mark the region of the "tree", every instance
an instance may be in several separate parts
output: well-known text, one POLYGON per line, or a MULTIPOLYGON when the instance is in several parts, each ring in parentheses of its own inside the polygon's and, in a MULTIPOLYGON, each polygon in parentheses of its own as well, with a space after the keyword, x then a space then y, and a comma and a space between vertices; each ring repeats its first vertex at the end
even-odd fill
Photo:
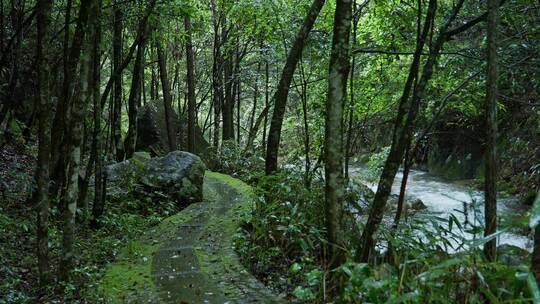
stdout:
POLYGON ((123 27, 123 13, 120 5, 117 1, 114 3, 113 20, 113 73, 119 75, 112 81, 114 82, 113 95, 113 106, 112 104, 113 111, 111 121, 112 136, 111 137, 112 145, 117 161, 122 161, 124 154, 122 144, 121 124, 122 116, 122 75, 121 77, 122 70, 120 67, 122 63, 123 27))
POLYGON ((144 53, 147 37, 146 39, 147 33, 145 33, 137 46, 137 53, 133 68, 133 75, 129 98, 128 99, 128 117, 129 121, 128 128, 128 132, 124 143, 125 159, 131 158, 136 149, 137 129, 137 118, 139 105, 141 97, 141 79, 144 68, 144 53))
POLYGON ((49 67, 47 54, 49 41, 48 32, 50 8, 52 4, 52 0, 38 0, 37 7, 36 25, 37 33, 37 42, 36 63, 38 75, 38 88, 36 94, 39 101, 38 116, 39 123, 38 130, 38 137, 39 141, 38 150, 38 160, 35 174, 36 184, 34 199, 38 207, 37 218, 37 250, 39 277, 41 286, 47 285, 50 279, 49 254, 48 245, 49 213, 50 203, 48 194, 49 188, 49 167, 51 148, 50 128, 52 115, 49 86, 49 67))
MULTIPOLYGON (((74 256, 73 247, 75 235, 75 220, 77 207, 79 175, 81 159, 81 147, 84 117, 85 113, 87 100, 84 98, 68 97, 74 94, 73 84, 69 84, 67 98, 72 101, 71 106, 71 116, 69 122, 68 139, 68 155, 66 167, 67 169, 67 176, 65 193, 63 197, 64 206, 63 215, 63 227, 62 256, 60 262, 59 276, 61 280, 67 280, 73 268, 73 264, 74 256)), ((77 68, 78 58, 85 40, 85 36, 90 8, 94 0, 82 0, 77 25, 70 57, 70 74, 73 79, 77 68)), ((89 57, 89 50, 85 49, 82 57, 81 68, 81 76, 88 75, 88 68, 90 64, 89 57)), ((81 97, 88 97, 88 83, 83 76, 82 80, 78 82, 81 97)))
POLYGON ((176 150, 177 143, 176 142, 176 131, 174 128, 172 121, 173 110, 172 109, 172 100, 170 87, 167 72, 166 59, 162 47, 161 42, 157 41, 156 43, 156 47, 158 58, 159 71, 162 85, 162 89, 163 93, 165 116, 169 147, 169 151, 173 151, 176 150))
POLYGON ((324 4, 325 0, 314 0, 310 7, 307 15, 296 37, 293 45, 288 54, 286 62, 281 74, 279 83, 273 97, 274 103, 274 110, 271 121, 270 128, 268 135, 265 164, 266 174, 269 175, 276 171, 278 166, 277 160, 281 134, 281 130, 289 91, 293 76, 297 65, 300 59, 304 45, 313 26, 324 4))
POLYGON ((187 150, 193 153, 195 152, 195 136, 196 114, 195 86, 194 71, 194 58, 192 38, 192 28, 190 19, 187 14, 184 18, 184 24, 187 35, 186 51, 186 55, 187 73, 186 78, 188 90, 188 128, 187 141, 188 145, 187 150))
MULTIPOLYGON (((392 143, 388 157, 383 169, 375 196, 369 212, 369 217, 361 237, 358 250, 357 259, 364 262, 368 260, 375 244, 373 237, 381 221, 388 197, 390 193, 392 184, 403 156, 407 143, 407 135, 412 122, 407 116, 413 116, 414 106, 412 103, 417 101, 410 97, 412 91, 414 91, 413 86, 418 76, 418 72, 420 64, 420 59, 426 38, 432 29, 435 16, 437 0, 430 0, 428 7, 428 12, 425 19, 421 35, 417 37, 415 53, 409 71, 408 77, 401 97, 397 116, 393 132, 392 143)), ((432 64, 436 54, 431 62, 426 62, 424 69, 430 72, 431 68, 428 64, 432 64)))
POLYGON ((105 201, 103 168, 104 158, 103 144, 101 131, 102 109, 100 100, 101 94, 100 90, 101 86, 101 23, 101 10, 102 0, 94 1, 91 9, 90 26, 90 33, 92 41, 91 56, 91 70, 90 87, 91 97, 93 101, 93 118, 94 122, 93 141, 93 155, 95 155, 95 161, 94 168, 95 174, 94 191, 93 216, 94 226, 97 226, 97 221, 103 213, 105 201))
POLYGON ((213 141, 213 145, 216 149, 219 146, 220 122, 221 109, 223 101, 223 76, 222 78, 223 71, 222 69, 223 61, 221 57, 221 46, 220 25, 222 18, 216 6, 215 0, 211 0, 211 5, 214 35, 213 40, 213 50, 212 77, 213 99, 213 136, 212 134, 213 141))
MULTIPOLYGON (((486 97, 485 105, 486 117, 486 133, 485 172, 485 236, 495 233, 497 229, 497 192, 496 188, 497 174, 497 110, 498 88, 497 43, 498 10, 499 0, 487 0, 487 50, 486 97)), ((496 257, 496 238, 487 242, 484 246, 484 254, 489 261, 495 261, 496 257)))
POLYGON ((334 21, 334 25, 328 82, 328 88, 326 106, 325 139, 324 147, 325 167, 325 215, 328 240, 330 245, 330 263, 334 269, 345 261, 344 246, 344 237, 340 227, 341 223, 343 204, 345 189, 343 182, 343 108, 346 95, 347 78, 349 73, 349 41, 352 13, 352 2, 348 0, 337 0, 334 21))

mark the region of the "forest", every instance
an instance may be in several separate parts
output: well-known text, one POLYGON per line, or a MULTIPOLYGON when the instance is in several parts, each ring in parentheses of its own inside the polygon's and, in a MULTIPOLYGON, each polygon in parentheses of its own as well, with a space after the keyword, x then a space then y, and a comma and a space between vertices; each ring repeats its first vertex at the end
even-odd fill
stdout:
POLYGON ((0 304, 9 303, 540 303, 540 1, 525 0, 0 0, 0 304))

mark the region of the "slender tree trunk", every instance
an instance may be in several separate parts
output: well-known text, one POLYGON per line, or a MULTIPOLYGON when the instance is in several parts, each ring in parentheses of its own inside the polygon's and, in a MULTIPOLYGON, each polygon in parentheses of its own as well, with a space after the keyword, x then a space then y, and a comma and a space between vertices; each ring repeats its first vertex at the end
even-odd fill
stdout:
POLYGON ((384 209, 396 174, 402 161, 405 150, 410 141, 415 118, 424 96, 427 85, 433 73, 433 68, 437 61, 438 56, 445 42, 449 40, 453 34, 460 32, 455 30, 448 31, 448 29, 457 16, 463 5, 464 0, 461 0, 456 3, 449 17, 441 28, 434 42, 430 44, 430 51, 427 59, 423 67, 422 74, 417 85, 412 91, 412 97, 409 97, 414 82, 417 78, 420 57, 424 43, 428 33, 433 29, 434 18, 436 6, 435 0, 431 0, 429 6, 421 37, 417 42, 417 46, 409 74, 400 103, 398 110, 398 114, 394 128, 392 144, 389 154, 384 166, 372 206, 370 210, 368 219, 359 244, 357 259, 364 262, 368 261, 370 254, 374 247, 375 243, 373 238, 381 222, 384 209))
MULTIPOLYGON (((83 76, 88 75, 89 59, 88 49, 84 51, 81 61, 81 81, 77 82, 80 87, 80 94, 81 98, 74 97, 75 84, 70 82, 65 98, 72 100, 71 105, 71 116, 69 122, 68 139, 68 162, 66 166, 67 170, 66 188, 63 199, 64 203, 63 218, 64 222, 63 227, 62 254, 59 269, 59 276, 60 280, 65 281, 68 279, 73 268, 74 253, 73 248, 75 236, 75 220, 77 207, 78 191, 81 157, 81 147, 84 118, 88 94, 88 83, 83 76)), ((76 30, 73 40, 69 58, 69 77, 74 81, 80 55, 86 36, 87 25, 90 6, 94 0, 82 0, 76 30)))
MULTIPOLYGON (((254 130, 253 129, 255 121, 255 118, 258 102, 259 86, 258 86, 260 70, 261 70, 261 63, 260 60, 257 64, 257 69, 255 77, 255 82, 253 96, 253 104, 252 109, 250 115, 248 131, 249 129, 248 143, 246 144, 250 144, 249 139, 254 130)), ((247 149, 248 145, 246 145, 247 149)))
POLYGON ((63 46, 63 54, 62 58, 63 68, 63 78, 62 91, 53 120, 53 127, 51 131, 51 158, 50 169, 54 183, 52 194, 55 196, 63 185, 65 178, 65 172, 63 166, 65 162, 66 146, 63 142, 66 140, 65 136, 66 124, 69 118, 67 114, 67 110, 69 106, 68 90, 70 79, 70 50, 69 45, 70 37, 72 0, 67 0, 65 12, 63 46))
MULTIPOLYGON (((349 95, 350 97, 348 109, 348 125, 346 135, 346 141, 344 154, 344 176, 346 183, 349 179, 349 164, 351 153, 353 128, 354 122, 355 95, 354 94, 355 90, 354 85, 355 70, 356 62, 356 56, 353 56, 350 70, 349 89, 350 90, 349 95)), ((356 49, 357 43, 357 31, 360 14, 359 8, 355 6, 355 14, 353 19, 352 42, 352 49, 356 49)), ((356 6, 357 4, 353 4, 356 6)))
POLYGON ((352 12, 352 0, 337 0, 334 21, 332 48, 331 54, 326 107, 325 140, 324 150, 325 156, 325 217, 328 240, 330 245, 329 252, 330 264, 332 268, 338 267, 345 261, 344 240, 341 224, 345 191, 343 180, 343 108, 346 95, 347 77, 349 73, 349 41, 352 12))
MULTIPOLYGON (((226 51, 226 55, 223 59, 224 73, 224 81, 225 93, 222 111, 222 118, 223 124, 222 137, 223 141, 234 139, 233 113, 234 99, 235 96, 234 91, 234 78, 233 53, 230 49, 226 51)), ((228 32, 226 29, 226 22, 224 17, 224 20, 222 26, 222 36, 221 41, 224 46, 228 39, 228 32)))
POLYGON ((310 136, 307 104, 308 98, 307 94, 308 86, 307 80, 305 76, 304 65, 302 60, 300 64, 301 76, 301 82, 302 80, 301 89, 301 93, 302 113, 304 132, 304 144, 305 164, 305 168, 304 179, 306 188, 309 189, 311 188, 311 176, 310 172, 311 170, 310 147, 310 136))
MULTIPOLYGON (((269 84, 269 63, 267 59, 265 61, 265 109, 268 109, 269 106, 269 99, 270 95, 269 84)), ((262 138, 262 144, 263 150, 266 150, 267 142, 267 136, 268 114, 268 110, 264 113, 264 122, 262 138)), ((266 154, 266 151, 263 151, 264 154, 266 154)))
POLYGON ((164 103, 165 116, 169 147, 169 151, 173 151, 176 150, 176 131, 174 128, 172 121, 173 110, 172 109, 172 102, 171 91, 167 74, 166 59, 160 42, 156 42, 156 47, 158 59, 162 87, 164 103))
MULTIPOLYGON (((487 91, 485 104, 486 114, 486 128, 487 134, 486 138, 485 167, 485 236, 495 233, 497 229, 497 205, 496 201, 497 161, 497 116, 498 80, 497 45, 498 9, 498 0, 487 0, 488 9, 487 22, 487 64, 486 87, 487 91)), ((496 261, 496 238, 484 244, 484 254, 489 261, 496 261)))
POLYGON ((120 66, 122 62, 122 44, 123 36, 122 38, 123 24, 123 13, 119 3, 117 2, 120 0, 115 0, 113 23, 113 73, 120 75, 114 80, 113 104, 112 125, 113 134, 112 138, 117 162, 118 161, 122 161, 124 153, 123 150, 121 129, 122 113, 122 73, 120 69, 120 66))
POLYGON ((94 111, 93 116, 94 122, 93 139, 93 143, 95 158, 95 175, 94 200, 92 213, 93 217, 93 225, 97 228, 97 222, 104 210, 104 183, 103 168, 104 158, 103 144, 101 130, 101 117, 102 109, 100 99, 101 95, 100 91, 101 85, 101 37, 101 10, 102 0, 94 0, 93 14, 91 19, 92 25, 93 42, 92 53, 92 76, 90 89, 93 102, 94 111))
POLYGON ((215 0, 212 0, 211 3, 213 18, 214 35, 213 50, 212 82, 213 88, 213 109, 214 113, 213 124, 213 146, 217 149, 219 145, 220 129, 220 120, 223 97, 223 84, 222 69, 221 46, 220 34, 219 30, 221 17, 218 15, 215 0))
POLYGON ((406 190, 406 186, 407 184, 411 166, 412 164, 412 159, 414 156, 410 148, 410 142, 405 151, 405 156, 403 174, 402 182, 401 182, 396 213, 394 219, 394 227, 397 227, 400 221, 402 214, 404 206, 406 190))
POLYGON ((37 47, 36 62, 38 77, 38 82, 37 97, 39 101, 38 120, 39 118, 38 135, 39 142, 38 147, 38 157, 37 166, 35 174, 36 184, 34 199, 38 207, 37 226, 37 249, 39 281, 42 288, 50 283, 50 275, 48 242, 49 214, 50 202, 48 194, 49 190, 49 167, 51 148, 51 142, 50 131, 52 111, 51 110, 51 102, 49 83, 49 68, 47 52, 49 39, 48 34, 49 16, 52 0, 38 0, 37 7, 37 47))
MULTIPOLYGON (((150 98, 153 102, 154 101, 158 99, 158 88, 156 71, 155 70, 154 65, 152 65, 151 68, 151 74, 150 93, 150 98)), ((151 58, 155 58, 153 49, 151 49, 151 58)), ((158 44, 161 42, 157 42, 158 44)))
POLYGON ((235 95, 236 101, 236 135, 237 145, 240 146, 240 142, 241 138, 240 139, 241 125, 240 119, 241 103, 241 84, 240 65, 241 59, 239 37, 238 39, 238 35, 236 39, 235 57, 234 80, 235 85, 236 89, 236 97, 235 95))
POLYGON ((278 166, 277 160, 280 141, 281 131, 290 86, 297 64, 300 59, 305 42, 325 1, 323 0, 314 0, 310 8, 301 28, 296 37, 293 45, 289 52, 285 65, 282 72, 280 80, 273 98, 274 100, 274 110, 271 121, 267 144, 265 168, 268 176, 277 170, 278 166))
POLYGON ((128 118, 129 122, 128 127, 128 132, 124 144, 125 158, 128 159, 132 157, 136 149, 137 133, 137 125, 138 107, 141 96, 141 74, 144 70, 144 66, 143 62, 144 58, 144 51, 146 43, 146 35, 141 41, 137 48, 137 53, 133 69, 133 74, 131 88, 128 103, 128 118))
POLYGON ((196 114, 195 86, 194 71, 194 56, 192 40, 192 29, 191 22, 187 14, 184 18, 184 22, 185 28, 187 35, 186 52, 187 64, 187 73, 186 77, 188 90, 188 132, 187 141, 188 145, 187 150, 192 153, 195 153, 195 136, 196 114))

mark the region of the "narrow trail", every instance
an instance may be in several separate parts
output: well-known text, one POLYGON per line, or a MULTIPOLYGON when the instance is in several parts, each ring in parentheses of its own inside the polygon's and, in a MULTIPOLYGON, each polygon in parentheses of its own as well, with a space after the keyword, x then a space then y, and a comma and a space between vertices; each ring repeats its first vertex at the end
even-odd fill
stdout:
POLYGON ((108 269, 104 282, 105 295, 114 303, 191 303, 279 303, 283 301, 249 273, 241 264, 234 250, 233 237, 241 221, 248 217, 253 206, 253 195, 248 185, 228 176, 207 171, 204 183, 204 201, 190 206, 152 230, 140 240, 140 244, 128 246, 128 252, 108 269), (127 272, 127 282, 118 285, 115 280, 122 279, 117 272, 127 272), (134 258, 129 247, 138 248, 134 258))

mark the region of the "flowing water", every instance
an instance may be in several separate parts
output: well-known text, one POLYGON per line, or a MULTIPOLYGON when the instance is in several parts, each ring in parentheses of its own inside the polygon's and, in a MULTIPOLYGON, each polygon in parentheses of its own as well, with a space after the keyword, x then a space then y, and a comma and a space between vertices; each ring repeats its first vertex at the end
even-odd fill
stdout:
MULTIPOLYGON (((483 193, 462 183, 448 181, 423 171, 411 170, 408 179, 406 197, 412 199, 420 199, 428 208, 427 210, 438 215, 440 218, 447 218, 452 214, 462 223, 468 223, 469 226, 483 226, 483 193), (473 205, 478 206, 473 209, 473 205)), ((498 245, 507 244, 517 246, 532 252, 532 240, 527 236, 515 232, 510 229, 506 232, 497 237, 498 245)), ((516 214, 524 211, 515 197, 512 197, 500 195, 498 199, 498 215, 516 214)), ((392 189, 392 194, 398 194, 403 176, 402 172, 399 172, 396 177, 392 189)), ((477 238, 482 236, 462 232, 458 227, 454 226, 453 232, 462 235, 468 239, 477 238)), ((351 168, 351 174, 360 175, 364 169, 360 167, 351 168)), ((375 192, 377 188, 377 183, 365 183, 375 192)))

